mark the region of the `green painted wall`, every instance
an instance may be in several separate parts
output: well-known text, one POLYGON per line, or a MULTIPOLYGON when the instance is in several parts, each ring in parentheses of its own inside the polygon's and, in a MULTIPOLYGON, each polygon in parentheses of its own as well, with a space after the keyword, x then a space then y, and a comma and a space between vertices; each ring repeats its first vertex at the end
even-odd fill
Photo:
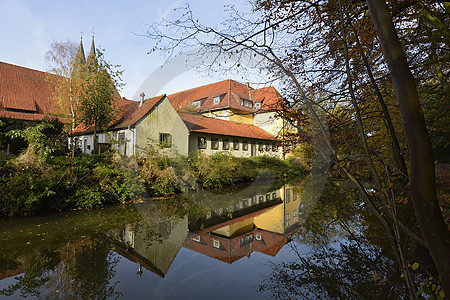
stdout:
POLYGON ((159 142, 159 133, 168 133, 172 135, 172 146, 176 148, 179 153, 186 156, 188 152, 188 132, 187 128, 167 98, 164 98, 154 107, 146 117, 136 124, 135 132, 136 136, 136 153, 142 152, 146 149, 149 139, 154 141, 159 142))

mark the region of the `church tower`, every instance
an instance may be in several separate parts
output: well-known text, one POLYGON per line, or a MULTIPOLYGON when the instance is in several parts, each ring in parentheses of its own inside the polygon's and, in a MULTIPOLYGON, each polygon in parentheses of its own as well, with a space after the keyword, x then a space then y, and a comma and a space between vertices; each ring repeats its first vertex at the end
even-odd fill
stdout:
POLYGON ((86 64, 85 54, 83 46, 82 39, 81 39, 79 48, 75 58, 74 66, 72 72, 72 76, 78 76, 76 77, 82 76, 82 74, 84 71, 86 64))
POLYGON ((92 42, 90 52, 89 54, 86 62, 88 67, 98 69, 98 62, 97 60, 95 47, 94 40, 94 36, 92 36, 92 42))

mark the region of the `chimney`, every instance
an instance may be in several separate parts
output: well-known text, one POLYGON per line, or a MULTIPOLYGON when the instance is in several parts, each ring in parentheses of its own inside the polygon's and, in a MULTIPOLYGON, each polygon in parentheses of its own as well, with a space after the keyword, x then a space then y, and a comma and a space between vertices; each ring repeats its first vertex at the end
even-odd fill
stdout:
POLYGON ((145 93, 143 92, 140 94, 141 98, 139 106, 140 108, 144 102, 145 93))

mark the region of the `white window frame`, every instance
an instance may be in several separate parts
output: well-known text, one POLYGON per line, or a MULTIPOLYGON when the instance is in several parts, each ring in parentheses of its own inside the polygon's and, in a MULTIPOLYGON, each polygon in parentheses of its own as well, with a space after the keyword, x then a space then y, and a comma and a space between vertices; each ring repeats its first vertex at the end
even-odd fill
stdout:
POLYGON ((201 106, 201 100, 194 100, 196 101, 192 101, 192 107, 197 108, 201 106))
POLYGON ((213 247, 219 249, 220 247, 220 242, 219 241, 214 239, 213 242, 213 247))

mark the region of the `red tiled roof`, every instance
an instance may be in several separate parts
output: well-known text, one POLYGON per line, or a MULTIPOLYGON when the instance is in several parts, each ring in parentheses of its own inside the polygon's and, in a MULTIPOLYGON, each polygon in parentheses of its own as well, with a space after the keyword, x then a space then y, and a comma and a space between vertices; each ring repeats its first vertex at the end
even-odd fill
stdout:
POLYGON ((223 237, 209 234, 209 232, 194 233, 190 233, 183 244, 183 247, 230 264, 246 256, 250 256, 253 251, 257 251, 261 253, 275 257, 277 254, 287 242, 287 238, 283 235, 255 228, 255 229, 237 236, 230 238, 223 237), (240 239, 253 233, 253 240, 250 242, 240 246, 240 239), (220 247, 218 248, 214 247, 214 240, 219 241, 220 247), (197 242, 191 239, 200 235, 200 242, 197 242), (257 233, 261 234, 261 240, 256 240, 256 235, 257 233))
POLYGON ((188 105, 193 101, 200 100, 202 105, 195 110, 202 112, 218 109, 231 108, 250 113, 261 111, 277 109, 281 109, 280 101, 282 101, 282 97, 276 90, 274 87, 270 87, 258 89, 254 89, 253 88, 230 79, 223 81, 195 88, 179 92, 168 96, 169 100, 176 109, 180 109, 188 105), (240 104, 240 98, 262 103, 261 109, 251 108, 246 107, 240 104), (220 103, 214 105, 213 98, 220 95, 220 103))
POLYGON ((273 86, 268 86, 270 87, 259 88, 261 89, 256 89, 251 91, 252 98, 255 101, 261 102, 261 109, 262 111, 266 111, 281 110, 283 105, 283 99, 281 95, 279 93, 273 86))
MULTIPOLYGON (((165 95, 159 96, 145 100, 141 107, 139 101, 128 100, 123 98, 116 99, 114 106, 116 110, 116 115, 113 121, 109 124, 109 129, 126 127, 133 125, 140 120, 160 101, 166 96, 165 95)), ((82 125, 80 125, 71 133, 75 134, 88 133, 93 132, 93 127, 87 128, 82 125)))
POLYGON ((28 120, 39 120, 43 118, 47 115, 61 115, 59 105, 52 99, 53 89, 48 80, 48 76, 57 76, 51 74, 18 66, 2 62, 0 62, 0 117, 28 120))
POLYGON ((231 136, 242 137, 258 139, 271 140, 276 140, 276 138, 270 134, 263 130, 253 125, 223 120, 214 118, 206 117, 199 115, 195 115, 183 113, 178 113, 188 128, 189 132, 195 132, 231 136))

